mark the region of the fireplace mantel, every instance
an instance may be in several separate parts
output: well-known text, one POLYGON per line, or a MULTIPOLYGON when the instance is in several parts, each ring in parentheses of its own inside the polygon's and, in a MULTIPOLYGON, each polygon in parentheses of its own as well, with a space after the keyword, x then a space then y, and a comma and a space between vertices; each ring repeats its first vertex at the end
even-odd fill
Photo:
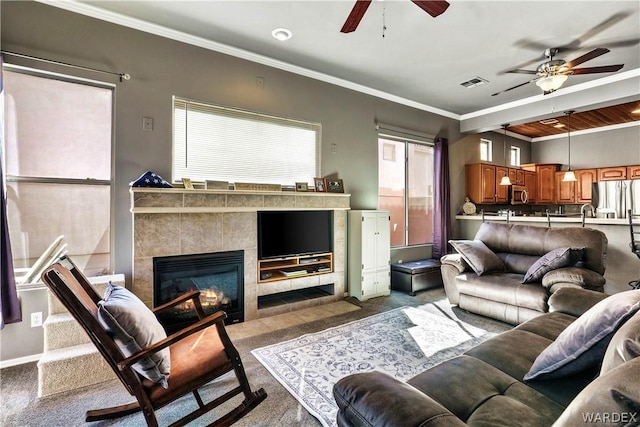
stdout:
POLYGON ((245 250, 244 286, 245 321, 342 299, 345 293, 345 271, 346 211, 350 209, 350 195, 341 193, 289 192, 218 190, 171 188, 166 189, 137 187, 130 189, 133 224, 133 292, 151 307, 153 303, 153 257, 237 250, 245 250), (295 278, 269 283, 257 284, 257 210, 332 210, 334 214, 334 272, 311 277, 295 278), (257 301, 260 296, 323 285, 333 283, 335 291, 334 295, 288 305, 257 310, 257 301))

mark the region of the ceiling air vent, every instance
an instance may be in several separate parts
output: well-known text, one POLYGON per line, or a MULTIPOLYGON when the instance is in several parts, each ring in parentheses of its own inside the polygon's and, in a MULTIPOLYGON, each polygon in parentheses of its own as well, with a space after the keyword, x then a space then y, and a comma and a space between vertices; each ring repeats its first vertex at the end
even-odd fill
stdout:
POLYGON ((551 119, 546 119, 539 121, 539 123, 545 125, 549 125, 558 123, 558 120, 554 118, 549 118, 551 119))
POLYGON ((461 83, 462 86, 468 88, 476 87, 488 83, 488 80, 484 79, 480 77, 475 77, 467 81, 461 83))

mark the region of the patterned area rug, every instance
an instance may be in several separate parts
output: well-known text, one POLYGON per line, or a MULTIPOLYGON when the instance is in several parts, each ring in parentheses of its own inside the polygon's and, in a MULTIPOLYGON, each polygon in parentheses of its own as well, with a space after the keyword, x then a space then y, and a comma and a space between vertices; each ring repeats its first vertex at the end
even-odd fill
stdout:
POLYGON ((399 308, 316 333, 308 334, 292 340, 256 349, 251 352, 269 371, 299 402, 325 426, 335 426, 338 409, 332 394, 332 387, 341 378, 350 374, 378 370, 402 380, 406 380, 446 359, 456 356, 494 334, 460 321, 445 308, 441 308, 437 303, 430 303, 418 308, 399 308))

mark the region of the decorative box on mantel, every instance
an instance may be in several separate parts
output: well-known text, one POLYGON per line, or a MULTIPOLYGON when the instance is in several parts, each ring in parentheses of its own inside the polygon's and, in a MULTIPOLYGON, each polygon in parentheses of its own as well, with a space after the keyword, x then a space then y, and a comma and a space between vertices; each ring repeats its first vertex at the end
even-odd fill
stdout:
POLYGON ((169 188, 146 188, 136 187, 130 189, 133 224, 133 290, 148 306, 153 307, 153 257, 209 253, 240 250, 244 251, 244 320, 251 320, 339 300, 345 296, 345 275, 346 211, 350 209, 350 195, 339 193, 301 192, 263 192, 169 188), (330 273, 257 284, 257 210, 332 210, 334 214, 333 271, 330 273), (284 294, 301 290, 327 287, 332 284, 333 294, 291 303, 258 308, 258 298, 270 295, 284 294))

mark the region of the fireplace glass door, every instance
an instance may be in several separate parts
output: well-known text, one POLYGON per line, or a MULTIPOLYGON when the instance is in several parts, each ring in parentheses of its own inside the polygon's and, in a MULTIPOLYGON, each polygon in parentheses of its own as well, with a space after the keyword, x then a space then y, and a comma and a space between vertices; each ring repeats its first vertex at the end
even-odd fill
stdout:
MULTIPOLYGON (((203 254, 185 255, 154 258, 154 306, 156 307, 192 290, 200 290, 200 298, 204 311, 208 315, 220 310, 225 311, 228 316, 226 324, 243 322, 244 255, 243 251, 232 251, 203 254)), ((196 322, 198 318, 191 301, 188 301, 159 315, 159 319, 169 334, 175 331, 196 322)))

